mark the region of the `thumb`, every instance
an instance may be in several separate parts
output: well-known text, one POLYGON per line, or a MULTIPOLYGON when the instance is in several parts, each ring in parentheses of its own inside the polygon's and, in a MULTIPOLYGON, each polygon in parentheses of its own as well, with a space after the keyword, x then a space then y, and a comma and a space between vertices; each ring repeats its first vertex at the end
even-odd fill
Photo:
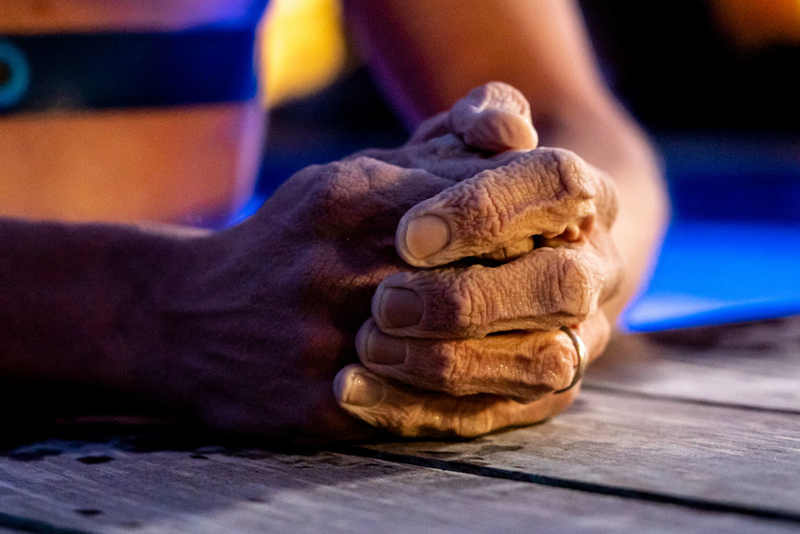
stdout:
POLYGON ((452 130, 463 138, 466 144, 476 148, 493 152, 500 152, 511 149, 524 150, 534 150, 538 143, 538 135, 532 124, 529 104, 521 92, 509 85, 501 82, 491 82, 473 90, 464 98, 458 101, 451 110, 450 119, 452 130))

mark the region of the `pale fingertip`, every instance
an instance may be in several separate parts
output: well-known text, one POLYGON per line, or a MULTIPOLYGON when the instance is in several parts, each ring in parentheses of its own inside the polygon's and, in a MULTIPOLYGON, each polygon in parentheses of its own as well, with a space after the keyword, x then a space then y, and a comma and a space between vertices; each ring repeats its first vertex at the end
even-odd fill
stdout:
POLYGON ((410 258, 415 265, 425 260, 431 256, 445 249, 451 242, 452 234, 449 223, 441 216, 428 214, 409 220, 405 226, 401 241, 403 250, 410 258))
POLYGON ((382 381, 373 375, 368 373, 362 366, 354 364, 344 368, 335 376, 333 387, 337 402, 344 407, 369 408, 379 404, 383 399, 385 392, 385 387, 382 381))
POLYGON ((532 124, 521 115, 503 110, 496 110, 489 119, 498 122, 499 126, 497 127, 498 135, 502 145, 505 145, 505 150, 513 149, 520 150, 534 150, 538 145, 538 134, 532 124))
POLYGON ((512 149, 523 150, 534 150, 538 143, 538 135, 532 124, 521 115, 503 109, 489 108, 481 111, 463 135, 466 143, 476 148, 496 152, 501 152, 512 149))

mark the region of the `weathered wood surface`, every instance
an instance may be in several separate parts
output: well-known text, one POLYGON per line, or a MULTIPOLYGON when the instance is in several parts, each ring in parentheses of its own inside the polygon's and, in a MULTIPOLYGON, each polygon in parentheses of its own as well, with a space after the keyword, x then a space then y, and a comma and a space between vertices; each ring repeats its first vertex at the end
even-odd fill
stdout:
MULTIPOLYGON (((701 511, 510 480, 478 476, 328 452, 303 455, 213 447, 185 450, 149 450, 143 453, 118 440, 105 443, 50 441, 13 450, 0 458, 0 525, 13 531, 27 526, 29 531, 128 532, 484 532, 634 532, 657 530, 663 532, 795 532, 797 527, 790 522, 762 520, 737 514, 701 511)), ((476 444, 474 452, 487 445, 476 444)))
POLYGON ((585 382, 587 388, 622 391, 732 405, 756 407, 800 413, 800 316, 746 324, 670 331, 656 334, 632 336, 612 343, 606 355, 590 367, 585 382))
POLYGON ((800 525, 800 417, 796 415, 701 405, 686 402, 644 398, 586 390, 569 410, 546 424, 512 431, 471 442, 455 443, 405 442, 367 446, 368 450, 511 471, 518 474, 537 475, 596 485, 618 492, 628 490, 698 502, 714 502, 741 508, 768 510, 795 517, 800 525))
POLYGON ((460 532, 464 531, 511 532, 800 532, 800 318, 747 325, 671 332, 627 339, 590 370, 582 396, 568 412, 544 424, 465 442, 403 442, 376 444, 306 454, 219 447, 202 447, 180 435, 157 430, 155 443, 147 436, 38 441, 0 453, 0 532, 265 532, 460 532))
POLYGON ((602 382, 620 385, 629 390, 636 388, 648 393, 657 388, 665 392, 673 391, 680 392, 686 398, 709 400, 720 397, 721 402, 737 405, 741 404, 794 411, 800 407, 800 389, 796 386, 800 378, 800 316, 781 319, 705 328, 677 330, 625 338, 616 348, 612 346, 607 358, 602 359, 592 369, 591 381, 595 384, 602 382), (748 394, 744 399, 739 390, 731 397, 730 389, 745 385, 748 394), (647 384, 646 390, 642 388, 639 379, 643 379, 647 384), (696 387, 703 382, 709 383, 711 387, 696 387))

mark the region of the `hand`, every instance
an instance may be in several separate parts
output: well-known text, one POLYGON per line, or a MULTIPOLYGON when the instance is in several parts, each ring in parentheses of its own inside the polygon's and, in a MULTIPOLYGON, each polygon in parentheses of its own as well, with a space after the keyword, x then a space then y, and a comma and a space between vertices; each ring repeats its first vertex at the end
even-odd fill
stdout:
POLYGON ((426 269, 396 273, 381 281, 372 302, 372 316, 360 329, 356 346, 362 365, 351 365, 338 374, 336 384, 337 398, 345 410, 372 425, 405 436, 475 436, 508 426, 530 424, 559 413, 576 397, 578 387, 561 394, 552 394, 570 384, 577 366, 577 354, 569 337, 557 329, 570 325, 586 343, 591 360, 601 353, 609 339, 610 326, 600 307, 613 296, 621 280, 621 261, 609 233, 617 212, 616 192, 610 178, 569 151, 544 148, 515 156, 507 165, 481 172, 416 205, 402 217, 396 235, 397 253, 410 265, 426 269), (489 258, 490 264, 475 263, 475 258, 489 258))
POLYGON ((380 282, 393 275, 419 270, 399 258, 393 242, 399 221, 410 208, 483 170, 496 168, 525 153, 506 149, 530 150, 536 145, 525 101, 506 86, 490 86, 472 93, 454 109, 429 121, 407 145, 398 149, 367 151, 341 162, 307 168, 289 179, 255 216, 236 227, 206 237, 188 238, 177 242, 171 273, 154 296, 160 320, 149 340, 155 349, 136 359, 137 388, 161 400, 186 407, 209 426, 227 431, 288 436, 304 440, 356 439, 374 434, 376 429, 347 415, 336 403, 332 389, 335 374, 346 365, 356 361, 355 340, 358 329, 370 315, 370 302, 380 282))

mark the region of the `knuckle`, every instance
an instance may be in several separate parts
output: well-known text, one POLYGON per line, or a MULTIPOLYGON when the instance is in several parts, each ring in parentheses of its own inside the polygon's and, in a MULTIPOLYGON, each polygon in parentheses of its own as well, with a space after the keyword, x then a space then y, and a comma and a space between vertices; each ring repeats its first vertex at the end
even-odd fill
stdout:
POLYGON ((464 183, 461 195, 448 206, 458 216, 459 222, 463 229, 463 235, 474 236, 471 240, 478 241, 490 240, 501 234, 504 224, 508 219, 508 214, 500 200, 496 198, 497 191, 495 171, 487 170, 480 174, 477 179, 464 183))
POLYGON ((442 311, 441 326, 445 329, 456 332, 468 332, 481 321, 477 318, 479 314, 476 308, 476 303, 471 291, 466 284, 456 284, 447 295, 443 295, 442 302, 446 303, 446 309, 442 311))
POLYGON ((453 429, 455 435, 464 438, 470 438, 486 434, 494 430, 493 426, 494 424, 492 411, 488 409, 468 410, 464 410, 455 417, 453 429))
POLYGON ((311 199, 312 211, 312 219, 316 221, 318 229, 323 232, 332 228, 349 227, 356 228, 370 220, 377 208, 386 209, 385 203, 376 197, 376 193, 385 189, 397 180, 404 169, 390 165, 371 157, 361 156, 355 158, 314 167, 311 171, 314 175, 307 185, 306 197, 311 199))
POLYGON ((359 414, 360 417, 373 426, 384 429, 394 434, 405 437, 418 437, 422 426, 420 423, 423 414, 423 410, 421 406, 415 403, 404 404, 390 403, 392 404, 382 405, 377 409, 370 411, 365 411, 359 414))
POLYGON ((353 162, 334 162, 314 169, 315 173, 314 179, 308 184, 307 197, 311 199, 312 211, 311 220, 316 221, 319 229, 324 230, 329 227, 331 223, 340 220, 363 185, 363 180, 359 180, 361 174, 353 162))
POLYGON ((432 346, 430 352, 421 358, 417 358, 420 373, 426 377, 429 388, 453 394, 457 392, 458 388, 457 360, 455 348, 452 343, 443 343, 432 346))
POLYGON ((469 104, 479 109, 483 108, 487 103, 491 101, 496 94, 500 92, 500 88, 491 82, 489 83, 472 89, 461 101, 469 104))
POLYGON ((552 390, 547 380, 542 378, 542 370, 543 366, 534 366, 519 373, 517 380, 509 385, 505 391, 499 393, 507 396, 522 404, 526 404, 539 399, 545 394, 552 390))
POLYGON ((475 266, 466 271, 464 278, 457 282, 452 294, 453 300, 451 321, 454 329, 468 335, 481 335, 488 325, 492 311, 491 306, 492 301, 488 298, 487 289, 483 283, 480 275, 485 268, 481 266, 475 266))
POLYGON ((607 174, 600 172, 600 177, 598 186, 599 192, 599 214, 601 219, 605 224, 607 228, 612 227, 616 220, 619 209, 619 203, 618 190, 613 180, 607 174))
POLYGON ((393 417, 390 425, 384 427, 395 433, 405 437, 429 437, 470 438, 485 434, 494 430, 494 418, 490 408, 483 403, 465 402, 454 406, 439 405, 424 403, 415 410, 409 410, 403 413, 403 418, 393 417))
POLYGON ((552 390, 553 377, 558 377, 560 369, 558 365, 563 354, 557 351, 561 348, 535 342, 537 343, 521 347, 516 353, 510 355, 509 363, 507 367, 506 375, 501 377, 502 388, 497 393, 512 398, 518 402, 527 403, 537 400, 552 390))
POLYGON ((436 437, 452 435, 448 417, 439 413, 439 411, 428 403, 424 402, 411 409, 404 411, 402 417, 395 418, 396 423, 391 431, 403 437, 419 438, 417 437, 436 437))
POLYGON ((551 171, 559 178, 558 189, 554 192, 557 199, 565 196, 582 199, 589 199, 594 198, 596 191, 596 185, 593 179, 593 174, 589 169, 587 163, 575 153, 565 149, 555 148, 549 150, 550 164, 551 171))
POLYGON ((552 312, 564 314, 582 320, 592 311, 592 290, 593 286, 592 279, 588 271, 581 261, 573 254, 563 254, 556 265, 557 271, 552 293, 552 301, 554 305, 552 312))
POLYGON ((460 273, 453 269, 442 270, 434 273, 420 273, 416 276, 407 274, 408 286, 419 292, 424 302, 423 329, 433 337, 448 337, 453 334, 470 336, 480 331, 485 326, 488 309, 485 292, 474 272, 475 268, 483 268, 479 266, 474 266, 460 273))
POLYGON ((572 379, 572 375, 577 364, 577 355, 571 341, 567 339, 562 335, 556 335, 553 340, 544 347, 540 354, 537 373, 540 381, 539 383, 550 390, 557 390, 567 386, 572 379))
POLYGON ((521 92, 511 85, 501 82, 489 82, 484 87, 484 92, 483 99, 489 105, 516 113, 525 117, 530 117, 530 107, 527 100, 521 92))
POLYGON ((324 201, 333 202, 342 197, 347 198, 350 196, 353 189, 357 188, 357 173, 355 172, 358 166, 355 161, 343 161, 331 163, 323 167, 321 175, 317 185, 325 195, 322 199, 324 201))

